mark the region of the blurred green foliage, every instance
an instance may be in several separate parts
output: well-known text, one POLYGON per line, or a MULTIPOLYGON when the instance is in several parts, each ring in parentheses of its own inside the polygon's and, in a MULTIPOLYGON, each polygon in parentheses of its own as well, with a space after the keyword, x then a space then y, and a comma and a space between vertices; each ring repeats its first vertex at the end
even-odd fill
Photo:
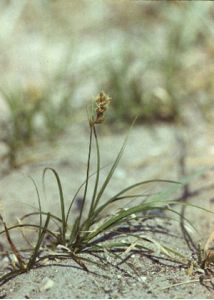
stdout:
POLYGON ((0 86, 4 92, 2 96, 10 111, 5 140, 11 149, 11 153, 22 144, 28 144, 37 139, 42 138, 52 140, 72 122, 74 114, 84 111, 89 100, 101 90, 105 91, 113 98, 111 122, 128 123, 138 114, 138 122, 153 124, 157 122, 173 122, 182 121, 186 116, 187 109, 194 116, 196 109, 205 120, 212 120, 214 105, 213 97, 214 89, 214 46, 213 42, 214 8, 210 1, 99 1, 51 1, 47 0, 29 1, 4 1, 0 3, 2 24, 0 40, 0 50, 2 54, 0 61, 0 69, 3 75, 0 80, 0 86), (17 89, 17 78, 19 83, 17 89))
POLYGON ((64 131, 72 114, 71 112, 70 97, 72 93, 72 89, 64 88, 64 93, 60 93, 60 99, 59 103, 56 96, 59 86, 55 84, 54 89, 47 85, 43 90, 37 86, 30 85, 23 88, 15 88, 12 90, 2 91, 3 98, 7 106, 9 113, 9 117, 7 121, 4 125, 4 135, 2 139, 8 147, 9 151, 8 155, 10 167, 16 167, 16 157, 17 153, 23 146, 30 145, 43 139, 45 140, 54 141, 57 136, 64 131))

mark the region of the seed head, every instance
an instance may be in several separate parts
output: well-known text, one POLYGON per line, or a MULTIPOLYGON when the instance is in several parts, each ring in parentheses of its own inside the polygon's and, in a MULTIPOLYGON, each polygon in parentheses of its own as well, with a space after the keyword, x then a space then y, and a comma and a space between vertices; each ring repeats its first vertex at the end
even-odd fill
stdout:
POLYGON ((105 93, 102 91, 96 96, 95 100, 96 104, 96 111, 95 109, 96 114, 94 118, 93 116, 91 123, 94 124, 99 124, 103 122, 104 120, 104 115, 107 109, 109 104, 110 104, 112 99, 105 93))

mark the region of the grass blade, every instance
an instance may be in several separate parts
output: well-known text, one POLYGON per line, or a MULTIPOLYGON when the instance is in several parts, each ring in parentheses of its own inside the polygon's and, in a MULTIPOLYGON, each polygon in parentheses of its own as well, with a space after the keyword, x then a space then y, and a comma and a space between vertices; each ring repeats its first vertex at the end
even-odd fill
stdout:
POLYGON ((99 234, 105 231, 114 225, 118 224, 124 219, 132 214, 133 214, 144 211, 154 209, 152 208, 155 208, 148 204, 142 204, 135 206, 123 211, 119 212, 117 215, 110 218, 106 221, 100 226, 87 235, 86 240, 86 242, 88 242, 99 234))
MULTIPOLYGON (((8 227, 7 228, 8 231, 19 228, 27 227, 31 228, 31 227, 35 229, 35 228, 38 229, 39 229, 40 226, 35 224, 30 224, 27 223, 23 224, 19 224, 8 227)), ((47 233, 54 237, 57 241, 58 240, 58 236, 50 230, 46 229, 47 233)), ((6 233, 5 229, 4 231, 3 229, 0 233, 0 235, 6 233)), ((46 215, 50 215, 49 213, 46 215)))
MULTIPOLYGON (((124 189, 118 193, 101 206, 94 212, 93 219, 105 208, 109 205, 116 201, 120 200, 127 199, 127 196, 122 197, 120 196, 129 191, 130 191, 135 188, 142 185, 150 183, 159 182, 168 183, 181 184, 181 183, 177 181, 168 180, 164 180, 154 179, 156 180, 152 180, 142 181, 132 185, 124 189)), ((134 195, 130 196, 133 197, 134 197, 134 195)), ((143 194, 142 195, 143 197, 143 194)))
MULTIPOLYGON (((111 227, 120 223, 127 217, 131 215, 131 214, 135 214, 144 211, 151 210, 155 208, 158 208, 163 209, 166 205, 171 204, 178 204, 178 202, 170 200, 167 198, 170 196, 181 187, 182 187, 193 180, 195 178, 202 175, 208 169, 204 169, 197 172, 192 175, 184 177, 179 181, 183 183, 169 188, 165 190, 157 195, 152 196, 151 198, 147 200, 143 203, 130 208, 124 211, 119 212, 117 215, 112 217, 106 221, 100 226, 92 232, 90 233, 85 237, 86 241, 88 241, 92 239, 98 235, 99 234, 105 231, 111 227)), ((180 200, 179 203, 181 203, 180 200)))
POLYGON ((121 148, 107 176, 97 196, 94 205, 94 209, 96 208, 99 202, 99 201, 103 194, 114 173, 114 172, 116 169, 122 156, 126 146, 130 132, 136 120, 137 119, 135 119, 132 124, 128 132, 121 148))
POLYGON ((59 222, 62 223, 62 219, 50 213, 42 212, 31 212, 33 213, 29 213, 21 217, 20 220, 23 220, 29 217, 40 214, 42 215, 46 215, 46 217, 48 213, 53 220, 54 218, 54 220, 59 222))
POLYGON ((20 270, 14 270, 6 274, 1 277, 0 278, 0 286, 1 286, 8 281, 13 278, 20 274, 24 273, 25 272, 27 271, 22 269, 23 270, 18 269, 20 270))
MULTIPOLYGON (((70 212, 74 202, 76 199, 76 198, 80 191, 86 183, 86 181, 85 179, 81 185, 80 185, 75 194, 73 197, 68 209, 66 216, 66 223, 68 223, 68 220, 70 212)), ((90 174, 88 178, 89 178, 97 174, 97 171, 95 172, 91 174, 90 174)), ((109 164, 106 165, 102 167, 101 167, 99 171, 109 166, 109 164)))
POLYGON ((37 255, 38 257, 40 247, 45 235, 47 231, 48 225, 50 220, 50 216, 48 213, 45 224, 42 230, 41 229, 41 234, 39 235, 37 243, 35 247, 32 255, 27 265, 27 270, 30 270, 32 268, 36 261, 37 255))
POLYGON ((40 196, 37 185, 34 179, 30 176, 29 177, 33 184, 35 188, 37 195, 38 204, 39 208, 39 214, 40 224, 39 222, 40 226, 39 231, 39 236, 41 235, 42 221, 42 212, 41 201, 40 196))
POLYGON ((91 153, 92 147, 92 143, 93 131, 91 125, 90 128, 90 133, 89 144, 88 157, 86 175, 85 186, 83 198, 82 203, 80 210, 79 216, 76 219, 74 223, 73 229, 70 236, 69 242, 76 238, 78 240, 80 233, 80 228, 81 220, 83 212, 85 205, 86 198, 88 187, 89 177, 90 167, 91 153))
POLYGON ((12 240, 10 236, 9 231, 5 222, 3 222, 4 227, 5 231, 4 231, 6 235, 7 239, 12 251, 16 258, 19 264, 19 268, 23 270, 24 268, 25 270, 25 264, 18 250, 12 240))
POLYGON ((62 186, 59 175, 58 174, 55 169, 51 168, 45 168, 43 172, 43 185, 44 183, 45 175, 48 170, 52 172, 54 175, 56 179, 59 192, 60 200, 61 209, 62 223, 62 238, 64 243, 65 243, 66 237, 65 238, 66 233, 67 225, 66 221, 65 212, 64 198, 62 186))

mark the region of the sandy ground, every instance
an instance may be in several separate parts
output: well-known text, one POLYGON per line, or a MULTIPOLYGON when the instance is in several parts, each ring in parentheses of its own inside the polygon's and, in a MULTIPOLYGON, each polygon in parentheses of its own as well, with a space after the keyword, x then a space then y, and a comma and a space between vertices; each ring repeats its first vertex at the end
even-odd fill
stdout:
MULTIPOLYGON (((120 259, 116 258, 110 252, 104 252, 90 257, 93 261, 101 263, 101 267, 91 263, 87 263, 89 272, 84 271, 71 260, 63 261, 53 261, 41 268, 32 270, 11 280, 0 287, 0 297, 5 298, 213 298, 213 292, 198 282, 189 283, 189 281, 198 281, 199 275, 188 276, 185 269, 181 266, 163 259, 159 253, 153 253, 160 258, 152 260, 143 253, 135 253, 126 261, 122 263, 121 259, 126 257, 126 253, 120 253, 120 259), (179 285, 174 284, 186 283, 179 285)), ((214 159, 214 146, 212 138, 213 127, 201 123, 200 126, 194 127, 190 130, 160 125, 152 128, 137 126, 133 129, 124 155, 104 197, 110 196, 127 185, 143 179, 163 178, 168 179, 178 179, 180 175, 179 158, 180 149, 176 136, 181 133, 186 142, 187 148, 187 172, 190 173, 202 167, 209 167, 213 165, 214 159)), ((20 159, 27 162, 31 159, 33 163, 26 163, 20 168, 3 177, 0 182, 1 213, 9 224, 13 223, 16 217, 37 209, 36 194, 33 186, 27 175, 32 176, 36 181, 42 195, 41 177, 44 167, 52 166, 60 173, 67 205, 79 184, 83 181, 87 155, 88 133, 88 128, 78 124, 73 127, 51 147, 44 144, 35 146, 28 150, 20 159)), ((178 223, 158 220, 141 228, 147 234, 191 258, 191 253, 188 249, 181 234, 178 223), (162 234, 151 232, 154 226, 166 232, 162 234)), ((100 133, 100 143, 103 165, 113 161, 123 141, 125 133, 121 134, 116 130, 108 131, 106 126, 100 133)), ((191 191, 200 190, 196 196, 191 198, 194 203, 213 210, 213 175, 210 171, 190 185, 191 191)), ((197 209, 189 208, 187 216, 193 223, 199 233, 193 235, 195 239, 204 243, 212 230, 214 226, 212 215, 197 209)), ((42 196, 42 204, 44 211, 59 212, 58 194, 54 178, 50 175, 46 177, 47 193, 47 200, 42 196)), ((155 186, 147 186, 147 191, 161 189, 161 185, 155 186)), ((14 239, 19 245, 19 236, 14 235, 14 239)), ((1 236, 1 241, 6 249, 7 245, 1 236)))

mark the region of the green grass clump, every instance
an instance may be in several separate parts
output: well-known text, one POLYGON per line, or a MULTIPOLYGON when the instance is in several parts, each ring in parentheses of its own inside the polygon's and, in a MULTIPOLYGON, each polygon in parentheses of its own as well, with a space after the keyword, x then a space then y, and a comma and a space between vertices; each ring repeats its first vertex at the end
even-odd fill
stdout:
POLYGON ((147 87, 148 84, 144 78, 145 66, 138 67, 138 71, 133 71, 128 60, 133 60, 136 64, 141 65, 139 56, 135 54, 132 55, 125 53, 120 53, 121 62, 117 64, 113 61, 107 61, 105 65, 105 84, 112 93, 112 97, 115 99, 113 105, 111 120, 118 123, 118 121, 125 123, 130 123, 137 114, 138 116, 138 122, 153 124, 157 122, 176 122, 180 117, 178 101, 172 96, 172 91, 168 88, 170 80, 166 80, 168 86, 158 86, 151 89, 147 87))
POLYGON ((9 166, 12 168, 18 166, 17 158, 18 154, 23 147, 31 145, 36 141, 44 139, 51 141, 55 139, 58 135, 64 131, 71 119, 72 114, 71 97, 73 91, 72 86, 68 86, 62 85, 58 77, 53 80, 44 88, 35 85, 29 85, 25 87, 15 88, 12 90, 1 90, 5 102, 8 108, 9 114, 9 118, 4 125, 4 135, 2 138, 8 147, 8 152, 9 166))
POLYGON ((140 214, 143 219, 152 218, 157 218, 151 213, 156 209, 165 210, 169 205, 177 202, 173 200, 173 193, 191 181, 192 177, 183 178, 181 182, 177 182, 170 180, 153 180, 141 181, 124 188, 113 196, 105 201, 103 201, 103 196, 119 163, 127 143, 128 135, 125 139, 123 144, 117 156, 103 181, 100 180, 101 162, 101 157, 97 132, 97 127, 103 122, 109 104, 111 100, 103 91, 96 97, 96 102, 92 104, 92 110, 89 114, 89 144, 87 165, 86 172, 86 178, 82 185, 78 188, 67 210, 65 208, 65 200, 62 185, 57 171, 52 168, 46 168, 43 173, 43 184, 47 172, 53 173, 58 187, 61 212, 60 216, 43 211, 38 188, 33 180, 35 186, 38 198, 39 211, 24 215, 21 219, 21 223, 8 227, 2 219, 4 229, 0 233, 5 235, 11 249, 15 261, 12 265, 13 269, 12 271, 0 278, 0 282, 3 283, 14 276, 21 273, 29 271, 32 268, 42 265, 45 260, 56 258, 66 259, 71 258, 85 270, 88 270, 86 263, 87 259, 80 254, 85 253, 92 253, 97 251, 112 250, 126 251, 133 248, 142 251, 146 249, 151 252, 154 247, 171 259, 180 263, 187 263, 187 258, 174 250, 141 232, 133 232, 125 233, 119 230, 124 223, 136 218, 140 214), (23 228, 34 228, 37 232, 37 240, 34 244, 29 242, 30 248, 27 252, 22 250, 18 250, 11 238, 10 231, 23 228), (160 183, 170 184, 170 187, 157 194, 149 196, 144 194, 142 190, 136 194, 136 190, 142 189, 144 185, 155 182, 160 183), (71 218, 71 211, 81 189, 83 189, 83 195, 79 211, 71 218), (110 215, 106 217, 102 217, 102 212, 116 202, 121 203, 121 209, 111 209, 110 215), (96 172, 91 174, 91 160, 93 148, 93 143, 95 144, 96 162, 96 172), (92 189, 92 195, 88 204, 87 202, 90 180, 92 176, 96 176, 92 189), (123 201, 128 199, 131 200, 138 200, 138 204, 133 204, 124 209, 123 201), (39 215, 39 225, 25 221, 35 215, 39 215), (46 236, 50 236, 52 240, 51 245, 47 245, 46 236), (110 232, 113 233, 113 238, 106 237, 110 232), (130 238, 124 242, 120 239, 123 237, 130 238), (145 214, 149 212, 149 216, 145 214))
POLYGON ((8 146, 9 151, 8 155, 9 159, 9 163, 11 167, 16 167, 16 158, 18 150, 25 145, 29 145, 33 140, 36 134, 34 122, 36 117, 40 111, 41 105, 41 95, 39 90, 32 86, 26 89, 15 89, 11 91, 2 91, 5 100, 9 110, 9 118, 8 122, 5 126, 5 136, 3 137, 4 141, 8 146))
POLYGON ((65 86, 60 86, 60 82, 57 83, 47 86, 43 92, 43 99, 41 107, 41 114, 43 122, 44 132, 44 138, 50 141, 54 140, 59 134, 63 133, 72 119, 72 115, 73 109, 71 103, 72 96, 73 90, 65 86), (58 83, 58 90, 56 87, 58 83), (58 97, 57 99, 56 94, 58 97))

